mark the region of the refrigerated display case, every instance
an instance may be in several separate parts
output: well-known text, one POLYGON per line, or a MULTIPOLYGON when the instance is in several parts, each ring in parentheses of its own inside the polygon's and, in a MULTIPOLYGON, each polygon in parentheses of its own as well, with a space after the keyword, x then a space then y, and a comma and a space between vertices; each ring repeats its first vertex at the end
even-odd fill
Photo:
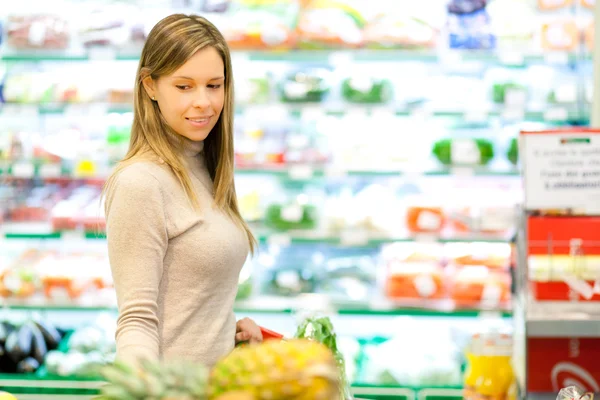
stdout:
MULTIPOLYGON (((175 11, 202 13, 218 25, 230 42, 236 79, 236 183, 241 209, 261 243, 259 254, 243 268, 236 307, 239 316, 250 316, 273 329, 288 333, 295 329, 294 311, 311 306, 328 309, 347 349, 354 394, 363 398, 463 397, 464 349, 475 332, 511 332, 511 278, 514 274, 511 251, 522 196, 517 138, 520 131, 588 124, 593 91, 590 43, 593 13, 579 0, 546 10, 536 2, 511 0, 402 2, 390 7, 389 1, 242 1, 156 0, 152 1, 64 0, 60 2, 27 1, 2 7, 0 58, 0 248, 2 318, 18 321, 41 314, 66 330, 84 329, 116 315, 115 300, 105 246, 104 221, 99 196, 103 181, 127 147, 132 116, 133 83, 141 44, 155 21, 175 11)), ((43 365, 36 373, 0 375, 0 386, 31 396, 70 394, 92 395, 99 382, 71 373, 49 374, 43 365)))

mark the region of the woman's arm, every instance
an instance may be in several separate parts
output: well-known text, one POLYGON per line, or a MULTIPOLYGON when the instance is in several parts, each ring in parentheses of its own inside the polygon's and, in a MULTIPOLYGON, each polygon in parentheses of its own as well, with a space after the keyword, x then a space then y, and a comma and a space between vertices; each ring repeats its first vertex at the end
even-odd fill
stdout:
POLYGON ((157 303, 163 268, 163 260, 167 249, 168 239, 163 196, 159 182, 147 169, 143 164, 133 164, 119 173, 114 186, 106 198, 107 234, 109 258, 116 291, 119 308, 116 337, 117 343, 117 357, 125 361, 134 362, 140 358, 157 359, 159 354, 158 308, 157 303))

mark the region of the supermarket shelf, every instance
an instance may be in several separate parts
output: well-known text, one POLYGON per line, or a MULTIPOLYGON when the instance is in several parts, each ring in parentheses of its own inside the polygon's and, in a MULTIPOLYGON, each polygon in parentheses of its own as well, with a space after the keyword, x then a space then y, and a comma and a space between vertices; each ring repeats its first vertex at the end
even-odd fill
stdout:
MULTIPOLYGON (((316 166, 305 164, 299 164, 290 166, 283 165, 279 166, 269 166, 237 167, 235 171, 237 176, 271 176, 291 181, 306 181, 321 178, 332 179, 355 178, 387 178, 398 177, 415 178, 431 176, 466 176, 489 177, 520 177, 520 171, 517 167, 500 169, 496 168, 463 166, 434 168, 423 170, 360 170, 329 166, 316 166)), ((46 179, 78 180, 86 179, 102 180, 106 177, 98 176, 73 176, 68 165, 54 164, 45 164, 22 162, 17 175, 14 165, 0 165, 0 177, 4 176, 19 179, 31 179, 35 178, 46 179), (29 168, 22 168, 24 164, 29 164, 29 168)))
POLYGON ((322 307, 329 308, 339 315, 384 316, 444 317, 457 317, 474 318, 495 315, 493 316, 508 317, 513 313, 508 308, 491 310, 464 309, 456 308, 451 301, 440 301, 427 304, 423 300, 415 301, 411 307, 407 307, 408 302, 403 303, 386 300, 373 300, 368 303, 361 302, 349 303, 331 301, 324 295, 306 295, 295 298, 276 296, 260 296, 237 302, 236 307, 236 312, 287 313, 292 313, 312 304, 318 304, 322 307))
POLYGON ((540 302, 530 301, 527 307, 526 324, 527 336, 540 338, 547 337, 577 337, 600 338, 600 307, 597 302, 540 302))
POLYGON ((324 235, 308 231, 308 232, 289 231, 291 232, 280 232, 258 233, 258 238, 260 242, 283 246, 291 244, 316 244, 323 243, 348 247, 370 247, 379 246, 383 244, 400 242, 459 243, 481 242, 496 243, 509 243, 512 237, 512 234, 500 235, 486 235, 482 234, 468 235, 451 235, 445 234, 441 235, 429 234, 386 236, 375 236, 358 232, 349 231, 336 236, 324 235))
MULTIPOLYGON (((313 303, 317 299, 323 307, 331 307, 334 313, 345 316, 403 316, 426 317, 474 318, 491 316, 496 317, 510 317, 513 313, 507 308, 500 308, 491 310, 463 309, 454 307, 452 301, 440 301, 436 303, 426 304, 422 301, 415 301, 414 306, 408 307, 392 301, 382 300, 365 303, 332 302, 324 295, 306 295, 302 297, 295 298, 276 296, 257 296, 244 300, 235 303, 235 312, 240 313, 267 314, 291 314, 313 303), (308 304, 305 299, 311 299, 308 304)), ((106 306, 96 306, 64 304, 35 304, 19 303, 7 301, 3 305, 4 309, 18 311, 73 312, 117 312, 116 307, 106 306)))
MULTIPOLYGON (((30 377, 18 374, 0 374, 0 387, 6 390, 17 389, 13 391, 20 399, 70 399, 74 398, 83 399, 99 393, 99 388, 105 383, 101 380, 69 378, 60 379, 54 378, 48 379, 38 378, 34 375, 30 377), (65 393, 72 390, 72 394, 65 393), (29 395, 28 391, 34 392, 29 395)), ((379 399, 384 399, 388 397, 392 399, 418 400, 432 398, 462 398, 462 389, 458 387, 438 388, 415 388, 384 385, 354 384, 351 389, 353 396, 375 396, 379 399)))
MULTIPOLYGON (((435 117, 454 118, 470 124, 480 124, 489 122, 489 118, 500 118, 506 120, 518 120, 525 119, 533 121, 559 122, 590 119, 588 113, 584 113, 569 105, 549 105, 545 110, 519 110, 505 110, 503 106, 495 105, 490 105, 487 110, 471 110, 430 108, 425 104, 413 107, 386 105, 372 105, 366 104, 358 105, 317 103, 293 104, 276 103, 272 104, 255 104, 249 105, 241 104, 236 106, 236 113, 263 109, 276 114, 288 113, 291 118, 298 118, 306 114, 312 117, 319 115, 335 116, 354 115, 361 113, 366 116, 385 115, 427 117, 435 117)), ((0 115, 4 116, 25 117, 31 118, 47 115, 83 116, 103 116, 109 113, 129 113, 133 111, 132 104, 99 103, 75 103, 71 104, 59 103, 34 104, 22 103, 8 103, 0 104, 0 115)))
MULTIPOLYGON (((323 50, 253 51, 234 50, 232 56, 234 60, 290 62, 306 62, 329 63, 334 64, 348 61, 353 62, 396 62, 411 61, 439 63, 477 62, 513 66, 523 66, 534 63, 546 63, 558 65, 565 65, 575 62, 577 58, 576 54, 564 52, 551 52, 543 54, 527 54, 516 52, 464 51, 454 50, 443 52, 432 50, 363 49, 354 50, 340 49, 323 50)), ((0 56, 1 61, 14 62, 53 61, 88 61, 125 60, 135 61, 139 60, 139 53, 122 51, 112 48, 98 48, 90 50, 66 51, 6 52, 0 56)))
POLYGON ((357 177, 395 177, 402 176, 406 177, 439 176, 453 176, 457 175, 464 176, 480 176, 484 177, 505 176, 513 177, 520 176, 520 172, 517 168, 497 169, 493 169, 485 167, 447 167, 425 170, 417 170, 413 171, 403 170, 357 170, 326 166, 324 167, 314 167, 307 165, 298 165, 294 166, 260 167, 255 168, 245 167, 238 167, 235 174, 242 175, 270 175, 292 180, 306 180, 325 177, 330 178, 357 177))
MULTIPOLYGON (((377 236, 362 232, 344 232, 335 236, 312 231, 290 231, 286 232, 266 231, 258 227, 255 231, 258 240, 262 243, 284 246, 295 244, 326 244, 347 247, 373 247, 389 243, 403 242, 456 243, 484 242, 491 243, 507 243, 511 241, 513 235, 511 233, 500 235, 483 234, 453 235, 447 234, 439 235, 429 234, 386 236, 377 236)), ((53 232, 48 224, 40 224, 29 230, 23 229, 17 224, 14 229, 9 226, 5 228, 3 235, 5 239, 31 240, 68 238, 73 239, 102 240, 106 238, 106 234, 102 232, 64 231, 53 232)))

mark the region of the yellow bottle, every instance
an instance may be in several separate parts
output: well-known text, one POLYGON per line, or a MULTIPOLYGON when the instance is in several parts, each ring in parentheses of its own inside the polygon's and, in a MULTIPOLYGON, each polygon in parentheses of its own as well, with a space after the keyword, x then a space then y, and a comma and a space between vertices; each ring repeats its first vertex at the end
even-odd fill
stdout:
POLYGON ((481 361, 481 375, 476 384, 475 388, 478 400, 506 400, 511 385, 514 379, 514 375, 511 363, 512 345, 510 336, 504 335, 491 335, 484 339, 481 361))
POLYGON ((474 334, 466 351, 467 367, 464 378, 463 398, 466 400, 474 400, 477 394, 475 390, 477 382, 481 375, 482 337, 478 334, 474 334))

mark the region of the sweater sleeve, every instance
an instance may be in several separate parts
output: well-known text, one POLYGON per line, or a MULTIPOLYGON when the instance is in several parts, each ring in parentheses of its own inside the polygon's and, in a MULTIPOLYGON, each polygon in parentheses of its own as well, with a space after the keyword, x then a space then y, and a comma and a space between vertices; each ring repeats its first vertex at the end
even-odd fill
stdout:
POLYGON ((120 172, 112 189, 106 199, 107 235, 109 259, 117 296, 119 311, 116 334, 117 348, 117 358, 127 362, 135 362, 142 358, 156 359, 159 355, 159 339, 158 298, 164 258, 168 243, 168 238, 163 196, 159 181, 141 166, 134 164, 120 172))

